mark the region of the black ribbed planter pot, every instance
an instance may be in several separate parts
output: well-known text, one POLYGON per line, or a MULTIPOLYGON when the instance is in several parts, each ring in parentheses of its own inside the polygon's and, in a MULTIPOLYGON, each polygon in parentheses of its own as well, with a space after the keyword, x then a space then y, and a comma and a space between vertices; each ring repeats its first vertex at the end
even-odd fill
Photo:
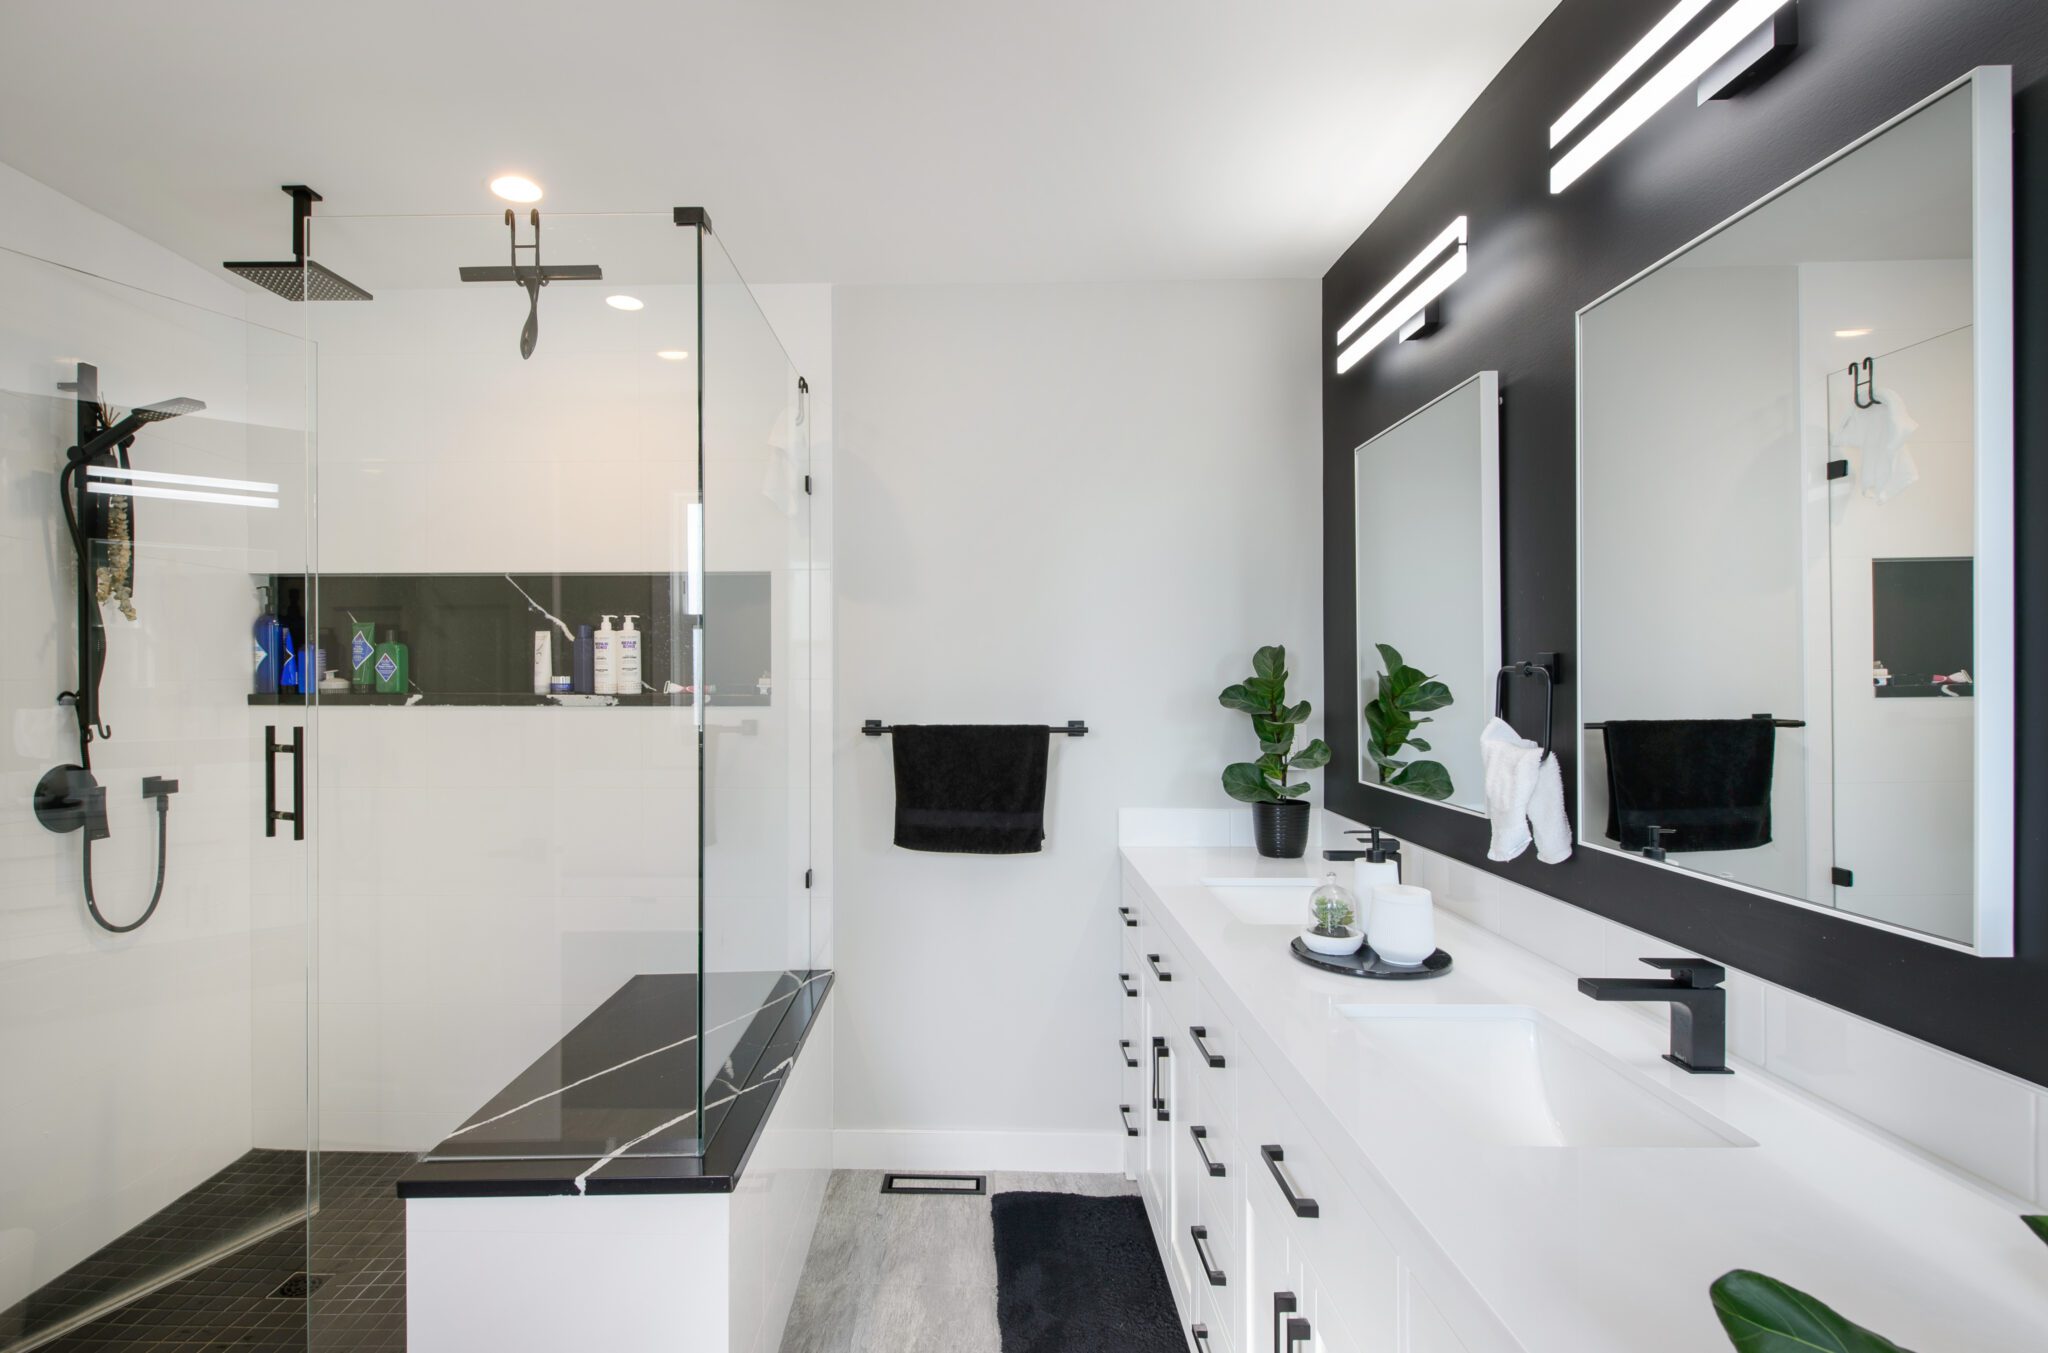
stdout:
POLYGON ((1290 859, 1303 857, 1308 843, 1310 822, 1310 805, 1303 799, 1283 802, 1257 802, 1253 804, 1255 845, 1262 857, 1290 859))

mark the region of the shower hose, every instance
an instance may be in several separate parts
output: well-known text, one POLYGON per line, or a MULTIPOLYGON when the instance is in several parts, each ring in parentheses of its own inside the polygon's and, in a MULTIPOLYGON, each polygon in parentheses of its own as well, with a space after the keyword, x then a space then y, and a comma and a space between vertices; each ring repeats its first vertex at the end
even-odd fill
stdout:
POLYGON ((93 875, 92 833, 89 827, 82 827, 82 870, 85 901, 93 921, 106 931, 117 934, 128 933, 139 928, 149 920, 161 901, 166 874, 168 795, 157 795, 157 840, 155 880, 148 906, 138 918, 128 924, 116 924, 109 921, 101 911, 95 893, 93 875))

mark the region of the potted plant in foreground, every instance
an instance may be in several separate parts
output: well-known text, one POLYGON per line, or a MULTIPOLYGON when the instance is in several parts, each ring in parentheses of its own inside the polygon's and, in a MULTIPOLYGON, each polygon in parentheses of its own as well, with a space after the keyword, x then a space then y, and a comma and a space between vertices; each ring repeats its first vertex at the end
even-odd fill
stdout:
POLYGON ((1254 675, 1225 689, 1219 696, 1220 705, 1249 714, 1261 753, 1256 761, 1233 763, 1222 772, 1222 786, 1232 798, 1253 805, 1256 844, 1260 854, 1275 858, 1300 858, 1305 852, 1309 831, 1309 806, 1303 797, 1311 787, 1305 782, 1289 783, 1291 773, 1324 767, 1331 760, 1330 748, 1320 739, 1312 740, 1299 754, 1292 752, 1297 730, 1313 712, 1309 701, 1287 704, 1284 646, 1264 646, 1253 655, 1254 675))

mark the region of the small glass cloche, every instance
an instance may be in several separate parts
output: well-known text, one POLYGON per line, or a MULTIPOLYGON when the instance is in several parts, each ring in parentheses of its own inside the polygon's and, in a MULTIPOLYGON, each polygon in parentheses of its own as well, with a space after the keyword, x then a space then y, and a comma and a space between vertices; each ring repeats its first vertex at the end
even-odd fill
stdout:
POLYGON ((1355 953, 1363 946, 1365 936, 1356 924, 1357 900, 1352 892, 1338 883, 1336 875, 1332 873, 1310 894, 1311 926, 1302 933, 1303 943, 1313 952, 1330 956, 1343 956, 1355 953))

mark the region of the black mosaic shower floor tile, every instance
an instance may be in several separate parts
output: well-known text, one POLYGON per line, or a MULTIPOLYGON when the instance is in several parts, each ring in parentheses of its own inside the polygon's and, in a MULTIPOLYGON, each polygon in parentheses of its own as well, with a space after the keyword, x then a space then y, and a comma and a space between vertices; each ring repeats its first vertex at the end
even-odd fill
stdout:
MULTIPOLYGON (((327 1152, 321 1155, 320 1208, 309 1227, 294 1224, 41 1347, 51 1353, 369 1353, 402 1353, 404 1346, 404 1215, 394 1182, 416 1158, 409 1153, 327 1152), (303 1297, 274 1295, 299 1274, 326 1275, 303 1297)), ((254 1151, 0 1316, 0 1348, 32 1328, 47 1328, 65 1313, 88 1307, 107 1294, 299 1205, 305 1193, 304 1156, 294 1152, 254 1151)))

